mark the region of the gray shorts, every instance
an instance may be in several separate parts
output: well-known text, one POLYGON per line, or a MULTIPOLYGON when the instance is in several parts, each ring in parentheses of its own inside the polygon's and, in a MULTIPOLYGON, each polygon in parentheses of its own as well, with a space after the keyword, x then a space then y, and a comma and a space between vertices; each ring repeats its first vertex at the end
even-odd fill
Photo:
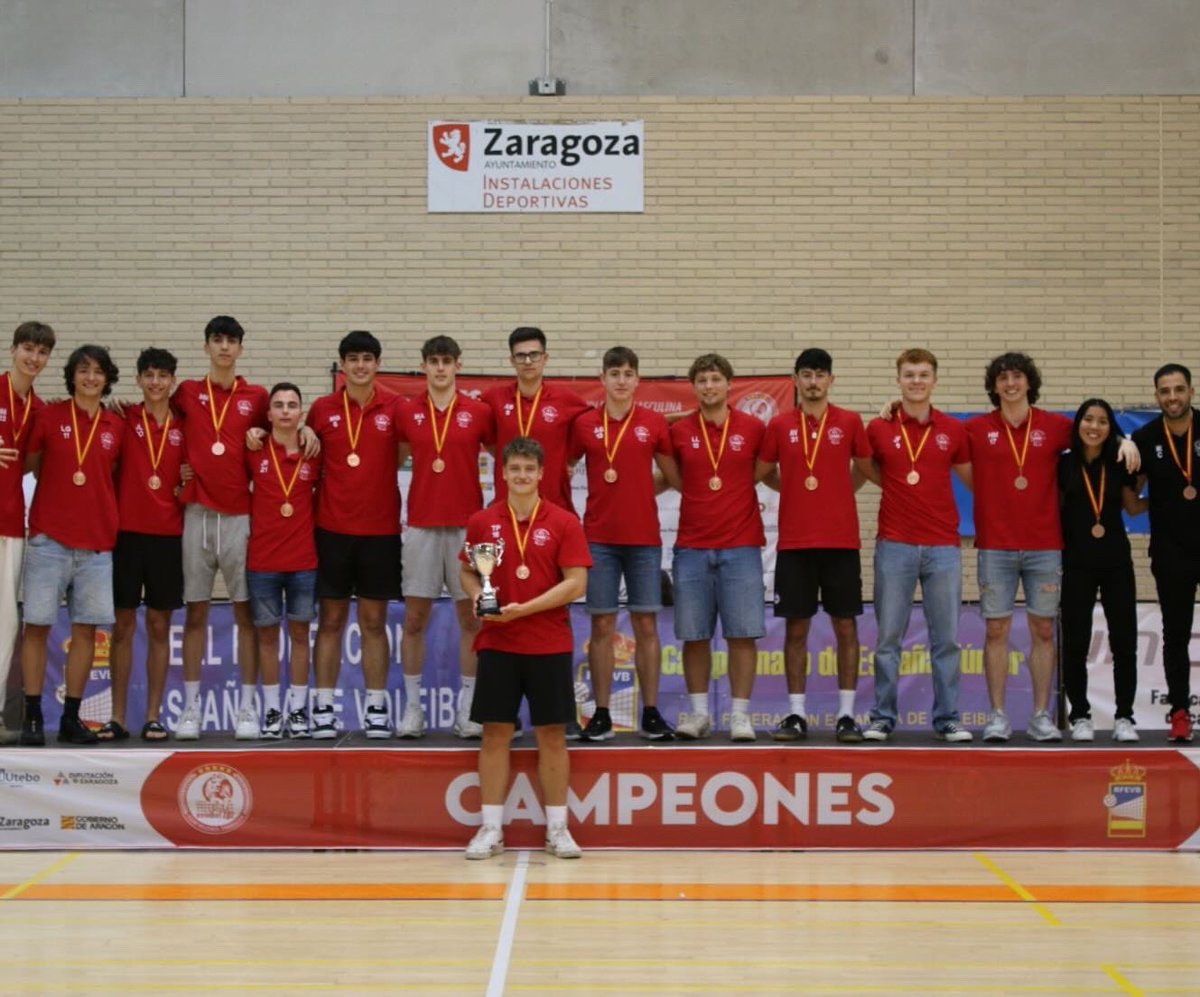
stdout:
POLYGON ((402 551, 403 593, 405 597, 436 599, 442 596, 444 590, 448 591, 451 598, 457 601, 468 598, 459 581, 461 562, 457 559, 465 540, 465 527, 439 527, 431 528, 410 527, 404 534, 402 551))
POLYGON ((214 581, 218 570, 222 573, 230 602, 248 602, 249 594, 246 579, 246 560, 249 531, 249 515, 222 515, 197 503, 190 503, 185 508, 183 535, 184 602, 206 602, 212 598, 214 581))

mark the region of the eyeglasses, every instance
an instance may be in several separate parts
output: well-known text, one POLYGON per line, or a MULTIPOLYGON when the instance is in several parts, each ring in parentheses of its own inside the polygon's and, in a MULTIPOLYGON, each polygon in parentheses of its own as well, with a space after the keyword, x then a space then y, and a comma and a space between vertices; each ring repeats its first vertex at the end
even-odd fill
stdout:
POLYGON ((518 364, 534 364, 541 360, 546 356, 545 351, 531 351, 529 352, 518 352, 512 354, 512 360, 518 364))

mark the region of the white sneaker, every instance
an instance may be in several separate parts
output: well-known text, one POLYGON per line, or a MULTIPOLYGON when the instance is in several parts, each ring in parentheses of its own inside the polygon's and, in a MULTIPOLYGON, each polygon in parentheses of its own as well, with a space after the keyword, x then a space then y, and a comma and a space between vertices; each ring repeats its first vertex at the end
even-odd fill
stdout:
POLYGON ((386 706, 368 706, 365 711, 364 722, 364 734, 369 739, 390 739, 393 733, 388 713, 386 706))
POLYGON ((874 720, 862 730, 862 736, 864 740, 875 742, 885 742, 889 740, 892 733, 893 727, 890 721, 883 719, 874 720))
POLYGON ((1115 720, 1112 735, 1113 740, 1119 742, 1135 742, 1139 741, 1139 736, 1134 724, 1130 719, 1121 717, 1115 720))
POLYGON ((317 706, 313 707, 311 713, 311 735, 313 739, 333 739, 337 737, 338 731, 338 723, 334 707, 330 705, 325 707, 317 706))
POLYGON ((681 740, 698 740, 710 737, 712 730, 712 723, 710 714, 680 712, 675 728, 676 737, 681 740))
POLYGON ((581 857, 582 851, 565 825, 559 826, 548 826, 545 843, 545 851, 552 856, 563 859, 577 859, 581 857))
POLYGON ((1032 714, 1027 725, 1026 734, 1033 740, 1039 742, 1053 742, 1062 740, 1062 733, 1055 724, 1047 710, 1039 710, 1032 714))
POLYGON ((733 742, 752 742, 756 740, 756 733, 752 725, 748 714, 740 712, 733 712, 730 718, 730 737, 733 742))
POLYGON ((982 740, 986 742, 1004 742, 1010 740, 1012 733, 1012 728, 1004 709, 993 709, 990 713, 982 732, 982 740))
POLYGON ((493 826, 483 825, 478 830, 466 848, 465 857, 469 860, 483 860, 503 852, 504 848, 503 833, 502 828, 493 826))
POLYGON ((1071 723, 1071 740, 1078 742, 1092 742, 1095 738, 1093 721, 1088 718, 1082 718, 1071 723))
POLYGON ((956 721, 949 721, 935 731, 935 737, 939 740, 951 743, 967 743, 973 740, 973 734, 956 721))
POLYGON ((458 709, 452 730, 454 736, 461 739, 480 739, 482 735, 482 725, 471 721, 468 710, 458 709))
POLYGON ((419 701, 407 703, 397 730, 397 737, 404 739, 416 739, 424 736, 425 730, 425 716, 419 701))
POLYGON ((198 740, 200 736, 201 716, 199 704, 195 703, 184 710, 177 723, 174 734, 175 740, 198 740))
POLYGON ((252 707, 239 712, 236 723, 235 740, 256 740, 260 738, 260 726, 257 714, 252 707))
POLYGON ((269 709, 266 713, 261 731, 261 739, 268 740, 274 740, 281 739, 283 734, 283 716, 281 711, 276 709, 269 709))

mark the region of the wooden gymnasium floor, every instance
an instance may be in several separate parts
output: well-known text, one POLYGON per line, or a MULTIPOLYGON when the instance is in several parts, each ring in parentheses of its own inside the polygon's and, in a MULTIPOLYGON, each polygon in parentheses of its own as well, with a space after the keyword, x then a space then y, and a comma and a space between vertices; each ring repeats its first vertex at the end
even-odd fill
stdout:
POLYGON ((1200 857, 1194 854, 1025 852, 755 853, 591 851, 580 861, 553 860, 539 852, 509 852, 488 862, 468 863, 457 853, 217 853, 181 852, 0 853, 0 994, 656 994, 1200 994, 1200 857))

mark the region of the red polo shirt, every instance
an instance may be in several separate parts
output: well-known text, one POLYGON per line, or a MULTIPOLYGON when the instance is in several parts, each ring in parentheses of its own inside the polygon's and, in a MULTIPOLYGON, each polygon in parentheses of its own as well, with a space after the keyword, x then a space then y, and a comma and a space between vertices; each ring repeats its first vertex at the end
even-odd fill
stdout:
POLYGON ((10 402, 11 374, 0 375, 0 447, 20 450, 20 457, 6 468, 0 468, 0 536, 23 538, 25 534, 25 499, 23 487, 23 465, 36 415, 45 404, 31 389, 25 403, 13 389, 10 402))
POLYGON ((146 418, 151 434, 147 437, 142 417, 144 405, 140 403, 125 409, 125 442, 117 480, 117 490, 120 529, 124 531, 165 536, 180 536, 183 529, 183 509, 175 490, 181 483, 181 466, 185 461, 183 422, 181 417, 172 415, 168 424, 160 426, 151 416, 146 418), (161 446, 161 458, 155 471, 150 449, 158 456, 161 446), (152 489, 149 484, 152 475, 159 477, 159 489, 152 489))
POLYGON ((247 569, 256 572, 297 572, 317 569, 314 533, 314 494, 319 478, 321 458, 305 459, 301 449, 291 455, 268 435, 261 451, 245 453, 245 463, 252 485, 249 539, 247 553, 247 569), (293 514, 289 517, 283 516, 282 507, 285 502, 292 506, 293 514), (289 492, 284 486, 292 483, 294 475, 296 479, 289 492), (271 455, 278 461, 278 472, 271 455))

